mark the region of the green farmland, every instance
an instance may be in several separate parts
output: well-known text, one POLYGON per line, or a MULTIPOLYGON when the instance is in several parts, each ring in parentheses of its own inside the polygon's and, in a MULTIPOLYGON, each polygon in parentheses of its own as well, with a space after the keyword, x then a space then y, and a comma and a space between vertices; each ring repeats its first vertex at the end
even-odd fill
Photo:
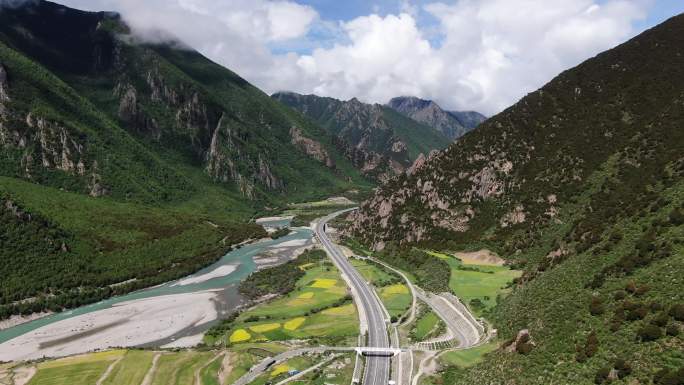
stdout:
POLYGON ((314 265, 308 264, 300 266, 306 273, 297 282, 294 290, 286 295, 263 304, 242 313, 237 317, 228 331, 219 343, 234 345, 251 342, 279 341, 293 339, 305 339, 316 338, 326 340, 340 341, 348 337, 355 337, 358 333, 358 320, 356 310, 347 291, 346 285, 336 268, 327 262, 314 265))
POLYGON ((449 286, 452 291, 467 304, 476 315, 479 315, 495 306, 497 296, 507 292, 507 287, 513 280, 521 275, 520 271, 512 270, 505 266, 499 266, 468 264, 463 263, 457 258, 450 254, 431 252, 429 253, 444 260, 451 266, 451 274, 449 286))

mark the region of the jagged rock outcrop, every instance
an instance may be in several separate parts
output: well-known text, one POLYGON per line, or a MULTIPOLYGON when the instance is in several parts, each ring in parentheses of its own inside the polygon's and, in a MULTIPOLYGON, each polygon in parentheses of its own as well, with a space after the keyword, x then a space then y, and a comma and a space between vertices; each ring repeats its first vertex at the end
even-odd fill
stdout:
POLYGON ((303 151, 306 155, 332 169, 335 168, 335 163, 323 146, 322 144, 304 136, 301 129, 295 126, 290 129, 291 143, 303 151))
POLYGON ((263 154, 258 154, 256 160, 243 153, 240 147, 236 145, 235 134, 224 114, 220 119, 214 131, 206 157, 206 171, 214 180, 225 183, 232 181, 237 184, 238 188, 243 195, 251 199, 256 198, 255 184, 259 183, 267 190, 275 191, 284 189, 284 182, 274 175, 271 165, 263 154))
POLYGON ((6 104, 10 101, 9 92, 9 83, 7 77, 7 73, 5 68, 0 61, 0 143, 5 143, 4 131, 5 133, 4 123, 7 118, 7 109, 6 104))
POLYGON ((504 348, 506 352, 511 353, 516 352, 520 354, 527 354, 531 352, 534 348, 536 346, 536 342, 533 340, 529 330, 528 329, 524 329, 519 331, 514 339, 506 346, 504 348))
POLYGON ((414 97, 403 96, 391 99, 387 106, 410 118, 434 128, 453 140, 457 139, 465 134, 475 128, 487 118, 480 113, 473 111, 448 111, 444 110, 435 102, 414 97))
POLYGON ((134 128, 137 133, 151 137, 155 140, 159 141, 161 137, 161 131, 155 119, 149 117, 143 112, 138 100, 138 92, 131 84, 118 84, 113 93, 120 98, 118 113, 121 120, 134 128))
POLYGON ((2 113, 3 103, 10 101, 9 94, 9 85, 7 77, 7 73, 5 68, 1 62, 0 65, 0 114, 2 113))
MULTIPOLYGON (((49 169, 54 169, 63 171, 69 173, 85 174, 85 166, 83 156, 83 146, 72 137, 70 132, 63 126, 55 123, 50 122, 41 117, 36 117, 29 113, 26 117, 26 124, 30 130, 26 134, 33 137, 27 140, 35 143, 37 152, 40 156, 40 160, 42 167, 49 169)), ((21 146, 26 143, 26 139, 22 138, 17 145, 21 146)))

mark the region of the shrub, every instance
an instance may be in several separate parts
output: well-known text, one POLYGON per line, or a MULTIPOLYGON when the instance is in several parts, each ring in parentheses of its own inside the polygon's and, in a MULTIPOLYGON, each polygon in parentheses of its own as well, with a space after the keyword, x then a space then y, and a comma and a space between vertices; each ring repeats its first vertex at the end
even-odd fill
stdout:
POLYGON ((666 334, 669 336, 675 336, 679 335, 680 331, 678 326, 675 324, 671 324, 667 326, 666 330, 666 334))
POLYGON ((484 304, 479 298, 473 298, 469 303, 470 306, 474 309, 480 309, 484 308, 485 305, 484 304))
POLYGON ((647 324, 637 331, 637 336, 642 342, 654 341, 658 339, 663 337, 663 333, 662 329, 654 325, 650 324, 647 324))
POLYGON ((617 359, 614 364, 614 368, 618 371, 618 376, 619 378, 623 378, 631 374, 632 368, 630 363, 623 359, 617 359))
POLYGON ((659 327, 665 327, 668 323, 670 317, 669 317, 667 313, 663 312, 660 312, 655 318, 651 320, 651 323, 659 327))
POLYGON ((599 369, 596 374, 595 379, 595 383, 597 384, 601 384, 605 382, 610 374, 612 370, 612 368, 607 366, 599 369))
POLYGON ((684 211, 683 213, 681 209, 674 209, 669 215, 669 220, 673 225, 678 226, 684 224, 684 211))
POLYGON ((655 374, 653 379, 653 383, 657 385, 684 385, 684 368, 680 368, 679 370, 675 370, 663 369, 659 371, 655 374))
POLYGON ((591 315, 595 316, 603 314, 605 312, 605 308, 603 302, 600 297, 592 296, 590 307, 589 312, 590 310, 591 315))
POLYGON ((669 312, 670 316, 674 317, 676 319, 675 320, 684 322, 684 304, 678 303, 680 304, 676 304, 671 307, 669 312))
POLYGON ((598 350, 599 342, 598 338, 595 332, 593 331, 592 331, 587 338, 585 346, 585 352, 587 356, 587 357, 591 357, 595 355, 598 350))

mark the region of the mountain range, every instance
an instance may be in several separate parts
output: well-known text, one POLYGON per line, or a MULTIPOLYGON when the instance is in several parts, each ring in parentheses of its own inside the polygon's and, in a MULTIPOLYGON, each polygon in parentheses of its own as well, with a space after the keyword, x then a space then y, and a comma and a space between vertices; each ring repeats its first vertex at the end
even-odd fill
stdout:
POLYGON ((376 250, 387 250, 398 256, 401 250, 421 249, 457 252, 487 248, 506 258, 509 265, 524 271, 486 319, 492 320, 504 345, 469 370, 452 367, 440 373, 440 382, 458 384, 506 384, 593 383, 650 384, 681 383, 681 356, 684 346, 681 336, 684 305, 684 91, 684 15, 679 15, 615 48, 601 54, 560 75, 416 167, 410 175, 403 174, 379 188, 354 217, 351 234, 376 250))
POLYGON ((312 95, 302 95, 290 92, 282 92, 271 95, 274 99, 300 112, 313 120, 335 137, 338 149, 365 175, 383 182, 408 170, 420 154, 428 154, 434 150, 443 149, 450 143, 450 139, 439 130, 403 115, 393 109, 383 105, 362 103, 356 98, 346 101, 312 95))

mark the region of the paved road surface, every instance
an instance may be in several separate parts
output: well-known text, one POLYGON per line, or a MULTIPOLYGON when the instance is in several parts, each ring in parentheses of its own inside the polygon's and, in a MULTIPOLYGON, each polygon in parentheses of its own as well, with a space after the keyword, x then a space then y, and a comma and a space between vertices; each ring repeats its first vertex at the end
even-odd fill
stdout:
MULTIPOLYGON (((316 226, 315 233, 337 267, 346 275, 358 294, 359 305, 363 308, 366 318, 368 329, 368 341, 367 346, 372 347, 386 348, 390 347, 385 316, 384 308, 373 292, 370 286, 350 263, 339 248, 333 243, 325 232, 326 224, 332 219, 351 210, 344 210, 332 214, 320 220, 316 226)), ((390 357, 366 357, 366 366, 363 381, 363 385, 387 385, 389 380, 390 357)))

